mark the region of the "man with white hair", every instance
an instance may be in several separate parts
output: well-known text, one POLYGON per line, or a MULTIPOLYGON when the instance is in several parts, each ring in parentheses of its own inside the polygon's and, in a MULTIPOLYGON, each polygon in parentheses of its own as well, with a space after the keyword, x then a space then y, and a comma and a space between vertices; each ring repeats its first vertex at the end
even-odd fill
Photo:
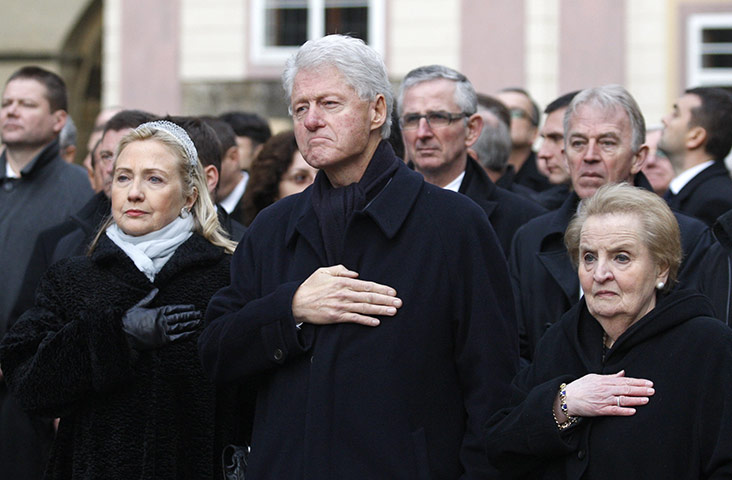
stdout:
MULTIPOLYGON (((641 171, 648 149, 645 143, 645 123, 637 103, 625 89, 617 84, 584 90, 576 95, 567 108, 564 117, 564 148, 573 190, 559 209, 534 219, 518 230, 514 239, 509 262, 514 288, 519 326, 522 358, 531 361, 535 346, 547 328, 580 299, 581 293, 578 276, 569 259, 564 241, 564 233, 572 216, 576 213, 579 201, 591 197, 599 187, 608 183, 628 182, 636 186, 652 191, 652 187, 641 171)), ((695 285, 698 264, 711 242, 711 233, 702 222, 681 214, 675 214, 681 230, 684 259, 679 274, 680 285, 695 285)))
POLYGON ((428 184, 395 156, 388 142, 393 97, 383 61, 375 51, 356 38, 334 35, 305 43, 288 62, 283 77, 300 151, 309 164, 321 170, 312 186, 300 194, 284 198, 259 214, 247 231, 232 260, 231 285, 214 295, 207 312, 208 326, 198 341, 204 368, 215 381, 247 383, 258 390, 247 475, 257 479, 428 478, 494 478, 483 449, 483 423, 510 398, 509 385, 518 365, 517 334, 506 267, 495 234, 482 210, 467 198, 428 184))

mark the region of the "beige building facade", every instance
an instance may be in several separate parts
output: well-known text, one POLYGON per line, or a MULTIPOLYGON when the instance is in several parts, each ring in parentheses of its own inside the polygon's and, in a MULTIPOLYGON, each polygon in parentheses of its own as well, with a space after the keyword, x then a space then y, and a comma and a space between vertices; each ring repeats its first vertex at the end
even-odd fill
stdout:
POLYGON ((621 83, 638 99, 649 124, 657 124, 681 91, 688 86, 715 85, 732 87, 732 0, 152 0, 68 0, 64 2, 5 0, 0 5, 0 27, 4 33, 0 48, 0 76, 4 79, 19 65, 34 63, 59 71, 70 85, 72 114, 83 131, 101 106, 121 106, 171 114, 216 114, 235 109, 252 110, 275 120, 275 128, 287 126, 287 113, 279 78, 285 60, 302 41, 333 31, 359 34, 382 53, 395 86, 410 69, 424 64, 441 63, 464 72, 481 92, 491 94, 504 87, 517 86, 528 89, 542 106, 564 92, 609 83, 621 83))

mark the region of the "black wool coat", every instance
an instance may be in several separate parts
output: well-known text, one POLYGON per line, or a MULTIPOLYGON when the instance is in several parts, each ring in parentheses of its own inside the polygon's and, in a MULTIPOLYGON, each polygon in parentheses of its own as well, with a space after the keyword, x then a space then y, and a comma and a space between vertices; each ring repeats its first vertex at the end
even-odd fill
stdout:
POLYGON ((705 296, 690 290, 679 290, 662 298, 654 309, 624 332, 603 357, 603 331, 600 324, 588 313, 584 299, 547 331, 537 348, 535 361, 517 376, 512 385, 512 405, 493 416, 488 424, 487 452, 509 478, 551 479, 564 480, 585 478, 599 480, 636 479, 672 479, 683 480, 732 478, 732 331, 712 315, 711 307, 705 296), (569 383, 589 373, 614 374, 622 369, 628 377, 647 379, 653 381, 655 392, 646 405, 637 407, 634 416, 609 416, 581 418, 575 425, 560 432, 552 415, 553 404, 561 383, 569 383))
POLYGON ((525 186, 536 192, 540 192, 552 187, 552 185, 547 177, 540 172, 537 165, 537 159, 536 152, 531 151, 529 155, 521 167, 516 173, 514 180, 515 183, 525 186))
POLYGON ((668 203, 671 208, 703 221, 708 225, 713 225, 717 218, 732 208, 732 180, 723 160, 718 160, 700 172, 693 178, 676 194, 671 196, 668 203))
POLYGON ((506 263, 495 235, 482 209, 464 196, 426 183, 422 177, 399 161, 399 167, 385 188, 364 209, 355 212, 346 229, 343 264, 364 279, 394 287, 404 304, 394 317, 382 317, 380 326, 370 327, 350 323, 296 326, 291 309, 293 296, 300 284, 321 266, 328 266, 319 223, 311 202, 311 188, 277 202, 257 215, 233 257, 231 285, 214 295, 206 315, 210 324, 198 340, 203 363, 210 376, 219 382, 242 381, 258 382, 258 395, 247 479, 423 479, 492 478, 483 447, 482 427, 489 416, 508 401, 508 387, 518 368, 518 344, 506 263))
MULTIPOLYGON (((560 208, 532 220, 518 230, 514 238, 509 259, 509 268, 514 289, 522 358, 530 363, 537 344, 543 333, 579 300, 580 286, 576 271, 572 265, 564 241, 564 234, 572 217, 576 212, 579 199, 575 193, 571 193, 560 208)), ((713 242, 711 231, 703 222, 679 213, 674 213, 679 223, 684 256, 678 277, 682 288, 695 286, 698 280, 699 265, 708 248, 713 242)), ((652 191, 647 180, 640 171, 635 178, 635 185, 652 191)))
POLYGON ((499 187, 491 180, 476 160, 468 156, 464 177, 458 192, 465 194, 483 208, 497 235, 504 253, 508 257, 513 236, 518 229, 530 220, 546 212, 547 210, 526 197, 499 187))
POLYGON ((85 254, 96 232, 104 220, 110 215, 111 202, 103 192, 98 192, 77 212, 73 214, 65 221, 41 232, 37 239, 30 259, 27 265, 21 290, 16 301, 11 318, 11 324, 24 312, 33 306, 36 290, 40 279, 50 265, 61 259, 85 254))
POLYGON ((702 261, 700 269, 699 290, 710 298, 712 302, 716 316, 728 325, 732 327, 732 209, 718 218, 713 228, 716 241, 710 248, 702 261))
POLYGON ((228 283, 230 256, 195 234, 176 250, 152 283, 108 237, 102 236, 91 257, 75 257, 53 264, 41 281, 34 306, 19 319, 0 344, 0 361, 11 393, 26 410, 42 415, 62 418, 45 476, 50 479, 192 479, 216 478, 220 469, 220 444, 228 440, 236 423, 232 421, 233 401, 230 391, 221 390, 218 394, 201 369, 194 338, 147 352, 137 352, 129 349, 121 323, 122 314, 155 288, 160 289, 150 307, 175 304, 191 304, 204 312, 213 293, 228 283))

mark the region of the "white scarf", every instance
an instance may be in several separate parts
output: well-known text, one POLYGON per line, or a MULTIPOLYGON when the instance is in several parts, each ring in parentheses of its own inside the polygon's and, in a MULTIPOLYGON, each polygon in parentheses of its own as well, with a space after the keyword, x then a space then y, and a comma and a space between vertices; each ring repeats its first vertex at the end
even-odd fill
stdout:
POLYGON ((172 256, 177 248, 187 240, 192 234, 194 226, 193 216, 188 214, 187 218, 178 217, 167 225, 159 230, 140 236, 133 236, 126 234, 115 224, 107 228, 106 235, 119 247, 126 253, 140 271, 145 274, 150 281, 154 281, 155 276, 172 256))

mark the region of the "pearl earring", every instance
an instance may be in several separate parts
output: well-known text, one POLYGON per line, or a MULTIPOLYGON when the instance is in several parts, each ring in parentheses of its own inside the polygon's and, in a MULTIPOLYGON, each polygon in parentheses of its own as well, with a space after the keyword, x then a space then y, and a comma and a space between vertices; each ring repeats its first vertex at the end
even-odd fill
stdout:
POLYGON ((656 286, 657 289, 660 290, 665 286, 665 283, 663 281, 659 281, 656 286))
POLYGON ((181 208, 180 217, 186 219, 187 218, 190 212, 189 208, 183 207, 181 208))

